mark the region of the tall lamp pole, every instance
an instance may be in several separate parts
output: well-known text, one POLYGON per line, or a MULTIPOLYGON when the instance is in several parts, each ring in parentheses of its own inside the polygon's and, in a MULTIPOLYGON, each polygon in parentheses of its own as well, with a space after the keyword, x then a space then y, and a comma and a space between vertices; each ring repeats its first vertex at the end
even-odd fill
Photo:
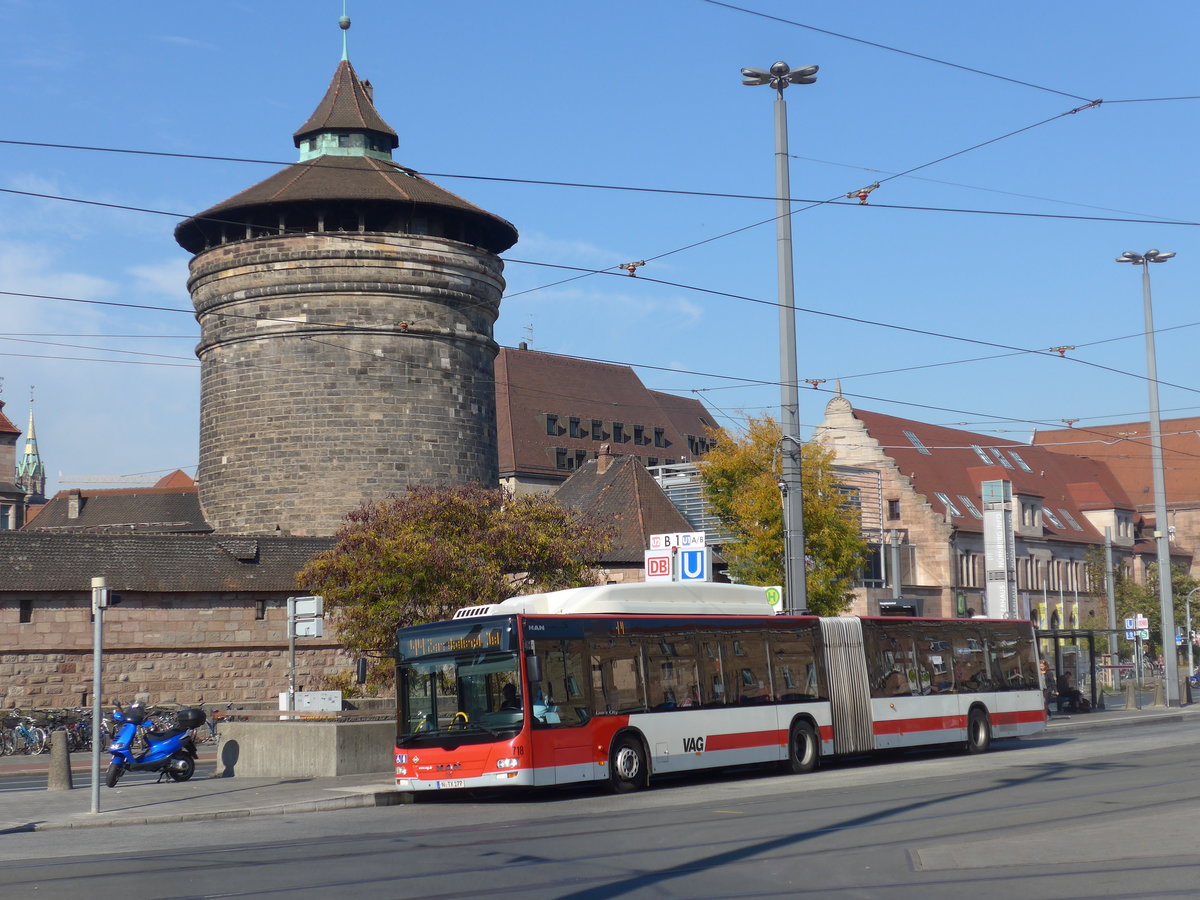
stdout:
POLYGON ((1190 679, 1195 672, 1193 654, 1192 627, 1192 622, 1190 608, 1192 596, 1198 592, 1200 588, 1194 588, 1190 590, 1185 599, 1185 611, 1186 625, 1185 638, 1187 646, 1187 659, 1188 663, 1187 676, 1190 679))
POLYGON ((781 448, 782 476, 779 486, 782 494, 785 542, 785 589, 784 612, 807 612, 807 600, 801 469, 802 445, 799 429, 799 402, 793 272, 789 162, 786 105, 783 93, 788 84, 810 84, 815 82, 818 66, 812 65, 794 69, 780 60, 767 69, 741 68, 744 85, 769 85, 777 91, 774 107, 777 247, 781 400, 781 448))
POLYGON ((1171 571, 1159 408, 1159 401, 1149 267, 1151 263, 1161 263, 1177 255, 1172 251, 1163 252, 1152 248, 1143 254, 1126 251, 1115 261, 1142 266, 1142 276, 1150 415, 1152 467, 1155 508, 1155 532, 1159 581, 1162 650, 1164 662, 1164 696, 1168 707, 1180 707, 1171 571))

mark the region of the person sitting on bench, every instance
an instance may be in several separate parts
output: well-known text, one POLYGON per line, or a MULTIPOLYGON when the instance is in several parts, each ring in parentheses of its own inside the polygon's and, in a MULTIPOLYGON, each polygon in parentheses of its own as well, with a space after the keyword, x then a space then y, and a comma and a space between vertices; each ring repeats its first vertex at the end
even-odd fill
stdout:
POLYGON ((1067 712, 1082 712, 1087 711, 1085 707, 1086 702, 1081 693, 1074 685, 1072 675, 1068 672, 1064 672, 1057 677, 1058 709, 1062 713, 1065 704, 1067 712))

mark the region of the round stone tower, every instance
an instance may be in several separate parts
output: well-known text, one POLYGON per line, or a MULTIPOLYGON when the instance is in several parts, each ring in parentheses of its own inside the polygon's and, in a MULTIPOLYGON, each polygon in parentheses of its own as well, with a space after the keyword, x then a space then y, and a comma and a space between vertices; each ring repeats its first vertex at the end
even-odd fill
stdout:
POLYGON ((201 412, 199 496, 206 519, 219 533, 325 535, 335 533, 344 515, 364 501, 377 500, 411 485, 495 484, 498 478, 493 330, 504 285, 500 254, 517 241, 514 226, 450 193, 390 159, 399 139, 374 108, 370 82, 360 81, 344 53, 328 91, 312 116, 293 136, 301 161, 177 226, 176 241, 192 254, 189 287, 201 329, 201 412))

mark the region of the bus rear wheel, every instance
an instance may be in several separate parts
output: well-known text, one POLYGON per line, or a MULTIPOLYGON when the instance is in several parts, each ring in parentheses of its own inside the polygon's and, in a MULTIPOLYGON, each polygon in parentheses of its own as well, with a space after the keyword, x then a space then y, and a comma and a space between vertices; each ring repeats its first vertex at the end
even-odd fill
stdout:
POLYGON ((807 721, 799 721, 792 726, 789 742, 789 752, 788 769, 791 773, 800 774, 813 771, 818 765, 820 753, 818 735, 812 724, 807 721))
POLYGON ((627 735, 619 738, 614 742, 610 755, 608 788, 613 793, 632 793, 644 787, 646 782, 646 764, 644 752, 639 741, 631 736, 627 735))
POLYGON ((990 747, 992 736, 990 721, 987 714, 982 710, 977 708, 971 710, 968 717, 965 747, 967 754, 978 754, 986 752, 990 747))

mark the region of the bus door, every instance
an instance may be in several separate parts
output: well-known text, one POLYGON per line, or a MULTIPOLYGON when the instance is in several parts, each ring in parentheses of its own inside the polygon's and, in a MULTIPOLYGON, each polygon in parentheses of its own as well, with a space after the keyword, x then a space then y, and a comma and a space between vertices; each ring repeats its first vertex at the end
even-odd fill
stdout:
POLYGON ((831 704, 831 713, 834 741, 834 754, 866 752, 875 749, 872 714, 861 622, 858 618, 836 617, 821 617, 820 625, 831 704))
POLYGON ((537 784, 562 784, 592 780, 605 774, 595 763, 592 732, 588 725, 592 718, 589 675, 583 639, 576 638, 538 637, 532 643, 539 662, 541 680, 530 684, 535 779, 537 784))

